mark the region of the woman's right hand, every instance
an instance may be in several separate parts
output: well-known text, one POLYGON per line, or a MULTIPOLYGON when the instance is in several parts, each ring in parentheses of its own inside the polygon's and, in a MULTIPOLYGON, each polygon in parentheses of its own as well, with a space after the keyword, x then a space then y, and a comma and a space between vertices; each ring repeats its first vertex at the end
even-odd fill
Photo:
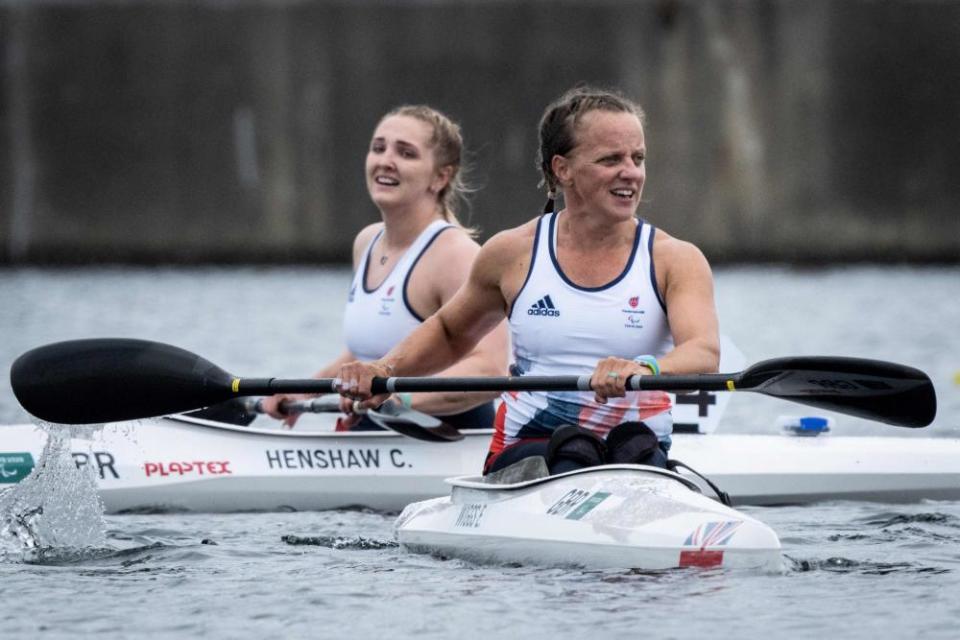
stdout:
POLYGON ((282 420, 284 425, 288 428, 293 428, 301 415, 298 413, 286 413, 282 411, 281 406, 283 402, 293 402, 310 399, 315 396, 303 394, 294 395, 288 394, 277 394, 277 395, 265 397, 259 403, 261 410, 268 415, 278 420, 282 420))
POLYGON ((389 392, 376 395, 372 394, 372 381, 375 376, 385 378, 393 375, 392 367, 378 361, 370 362, 363 362, 355 361, 342 365, 338 377, 340 381, 339 393, 346 399, 355 401, 353 407, 355 411, 363 409, 376 409, 390 396, 389 392))

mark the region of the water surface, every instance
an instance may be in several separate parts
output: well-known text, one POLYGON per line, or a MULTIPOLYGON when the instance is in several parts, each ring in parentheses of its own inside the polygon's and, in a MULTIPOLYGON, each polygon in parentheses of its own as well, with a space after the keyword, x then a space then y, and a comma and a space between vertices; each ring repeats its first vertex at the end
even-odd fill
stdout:
MULTIPOLYGON (((954 637, 960 587, 960 502, 897 505, 839 502, 797 507, 743 509, 770 524, 781 536, 787 563, 781 574, 691 569, 654 573, 479 565, 404 554, 393 544, 393 514, 356 511, 285 513, 100 515, 91 479, 55 455, 49 471, 17 496, 0 496, 0 627, 11 636, 58 637, 262 637, 273 633, 291 637, 560 638, 644 636, 686 638, 714 635, 749 637, 954 637)), ((97 270, 0 270, 0 424, 28 421, 9 390, 8 365, 24 350, 52 341, 90 337, 137 337, 172 343, 195 352, 242 376, 306 376, 340 351, 340 313, 350 275, 346 269, 117 269, 97 270)), ((752 361, 784 355, 846 355, 899 361, 928 371, 939 393, 940 410, 933 426, 924 430, 900 429, 834 414, 837 434, 960 437, 960 388, 952 380, 960 365, 960 268, 868 268, 797 271, 777 267, 717 270, 717 297, 723 329, 752 361)), ((777 415, 806 411, 793 405, 745 392, 733 398, 720 429, 732 432, 774 432, 777 415)))

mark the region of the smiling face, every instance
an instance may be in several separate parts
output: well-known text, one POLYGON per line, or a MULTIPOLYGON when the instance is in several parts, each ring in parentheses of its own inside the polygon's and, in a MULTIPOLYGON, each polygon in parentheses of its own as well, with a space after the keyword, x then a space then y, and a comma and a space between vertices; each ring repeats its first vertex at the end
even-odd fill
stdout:
POLYGON ((449 168, 438 168, 432 144, 433 130, 429 124, 413 117, 402 115, 390 115, 381 121, 374 132, 366 159, 366 183, 371 198, 380 208, 401 205, 416 205, 421 201, 435 204, 438 199, 438 194, 449 179, 449 168))
POLYGON ((639 205, 646 176, 645 163, 646 150, 643 128, 639 118, 633 113, 597 109, 582 115, 574 130, 574 148, 565 156, 553 156, 553 170, 561 185, 568 208, 576 210, 583 209, 608 216, 615 222, 632 217, 639 205))

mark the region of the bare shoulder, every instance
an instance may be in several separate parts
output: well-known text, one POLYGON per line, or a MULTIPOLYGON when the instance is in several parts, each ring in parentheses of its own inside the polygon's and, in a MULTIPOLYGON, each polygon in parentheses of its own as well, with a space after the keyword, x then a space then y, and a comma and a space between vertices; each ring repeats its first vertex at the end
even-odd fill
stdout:
MULTIPOLYGON (((475 258, 480 250, 479 244, 460 227, 448 227, 437 234, 418 260, 410 276, 410 283, 414 291, 419 290, 431 302, 423 308, 441 305, 453 295, 467 279, 475 258)), ((410 297, 417 298, 421 297, 415 293, 410 297)))
POLYGON ((679 279, 695 278, 699 279, 704 278, 712 280, 711 268, 703 252, 693 243, 676 238, 659 229, 655 237, 653 249, 653 258, 656 269, 658 284, 663 292, 679 279))
POLYGON ((383 222, 377 222, 366 226, 358 233, 354 240, 352 251, 352 256, 355 269, 364 251, 372 240, 383 228, 383 222))
POLYGON ((504 262, 510 262, 519 258, 529 258, 536 233, 538 219, 534 219, 517 227, 502 231, 491 237, 483 246, 481 253, 482 259, 504 262))
POLYGON ((438 233, 419 257, 409 277, 407 293, 410 304, 423 317, 433 314, 436 310, 452 297, 468 279, 474 259, 480 250, 479 245, 460 227, 448 227, 438 233))
POLYGON ((532 257, 532 249, 536 235, 538 218, 518 226, 501 232, 495 235, 484 244, 475 264, 474 275, 478 281, 498 288, 507 305, 512 303, 527 276, 532 257))
POLYGON ((468 267, 480 250, 480 245, 463 229, 459 227, 448 227, 437 235, 424 255, 422 259, 427 261, 444 265, 464 265, 468 267))

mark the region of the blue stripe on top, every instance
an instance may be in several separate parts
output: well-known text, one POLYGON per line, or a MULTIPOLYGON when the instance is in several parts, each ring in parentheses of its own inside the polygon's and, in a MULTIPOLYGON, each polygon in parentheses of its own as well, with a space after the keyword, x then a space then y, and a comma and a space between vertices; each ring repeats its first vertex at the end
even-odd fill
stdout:
POLYGON ((662 309, 666 312, 667 310, 666 305, 658 286, 656 275, 655 264, 653 252, 654 239, 657 228, 650 224, 650 232, 648 242, 648 251, 650 267, 650 275, 652 287, 658 301, 662 309))
POLYGON ((423 247, 411 263, 403 282, 402 289, 402 297, 405 305, 410 314, 422 323, 426 319, 422 317, 413 309, 408 297, 408 284, 415 268, 419 261, 436 239, 445 231, 455 227, 451 225, 440 228, 429 240, 423 247))
POLYGON ((535 232, 530 263, 528 267, 528 271, 523 283, 517 293, 514 299, 511 303, 507 316, 508 319, 512 317, 515 302, 519 298, 530 279, 533 272, 536 259, 541 227, 543 221, 547 216, 553 214, 542 214, 538 220, 535 232))
POLYGON ((601 291, 613 286, 622 280, 629 272, 636 256, 640 241, 642 226, 642 221, 636 220, 636 226, 634 239, 630 255, 623 270, 616 278, 605 284, 595 287, 586 287, 578 285, 570 280, 564 272, 560 265, 556 254, 557 228, 556 224, 559 214, 554 214, 550 222, 549 239, 550 237, 549 249, 549 253, 554 266, 561 279, 570 286, 578 290, 589 292, 601 291))
POLYGON ((373 248, 385 230, 381 228, 367 246, 360 279, 363 292, 368 293, 372 293, 378 290, 389 277, 389 273, 377 287, 370 289, 367 285, 366 279, 369 272, 370 259, 372 255, 373 248))

